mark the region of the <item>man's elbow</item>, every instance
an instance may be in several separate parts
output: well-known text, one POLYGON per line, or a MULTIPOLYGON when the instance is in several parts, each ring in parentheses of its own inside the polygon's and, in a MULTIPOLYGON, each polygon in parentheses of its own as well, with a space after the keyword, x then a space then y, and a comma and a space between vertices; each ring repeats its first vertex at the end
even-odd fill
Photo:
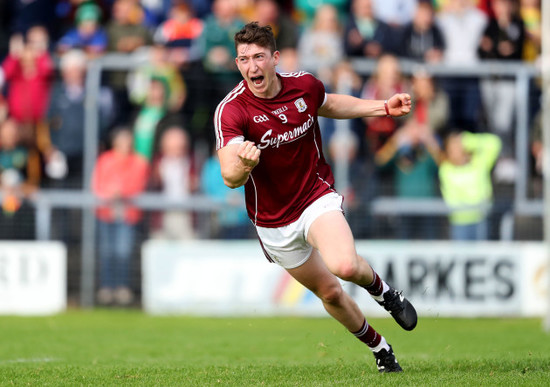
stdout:
POLYGON ((228 187, 232 189, 238 188, 240 185, 238 184, 225 179, 224 180, 224 184, 228 187))
POLYGON ((225 185, 230 188, 233 189, 237 188, 243 185, 244 183, 237 181, 226 176, 222 175, 223 180, 225 185))

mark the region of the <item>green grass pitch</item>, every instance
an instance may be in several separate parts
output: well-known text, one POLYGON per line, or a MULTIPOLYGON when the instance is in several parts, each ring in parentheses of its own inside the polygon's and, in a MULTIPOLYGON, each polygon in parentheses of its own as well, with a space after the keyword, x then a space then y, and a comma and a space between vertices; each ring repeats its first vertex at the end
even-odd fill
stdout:
POLYGON ((369 350, 331 318, 239 318, 153 317, 137 311, 96 310, 92 311, 72 311, 53 317, 0 317, 0 385, 104 386, 109 385, 204 386, 223 385, 243 386, 256 385, 296 386, 423 385, 522 385, 529 386, 550 385, 550 336, 541 330, 541 321, 537 319, 462 319, 420 318, 418 327, 412 332, 402 331, 392 319, 372 319, 371 324, 383 334, 393 346, 397 357, 404 370, 402 374, 378 374, 373 357, 369 350))

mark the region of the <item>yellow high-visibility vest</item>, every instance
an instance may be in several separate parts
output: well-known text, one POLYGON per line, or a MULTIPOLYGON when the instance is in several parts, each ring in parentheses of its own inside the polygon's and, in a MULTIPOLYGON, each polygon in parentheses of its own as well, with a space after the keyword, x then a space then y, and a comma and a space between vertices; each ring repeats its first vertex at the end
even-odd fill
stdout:
POLYGON ((493 134, 486 133, 476 134, 465 132, 462 136, 462 142, 465 149, 473 155, 467 164, 458 166, 446 161, 441 162, 439 171, 440 187, 443 198, 451 209, 450 222, 454 224, 464 225, 478 223, 484 219, 492 202, 493 194, 491 172, 500 152, 502 144, 500 138, 493 134))

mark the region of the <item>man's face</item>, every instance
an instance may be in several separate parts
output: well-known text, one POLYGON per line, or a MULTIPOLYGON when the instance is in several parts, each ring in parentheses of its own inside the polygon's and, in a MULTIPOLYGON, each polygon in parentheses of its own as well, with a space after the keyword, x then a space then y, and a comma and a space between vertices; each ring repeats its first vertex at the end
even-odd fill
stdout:
POLYGON ((239 44, 237 47, 237 53, 236 64, 241 74, 248 84, 250 90, 257 96, 263 98, 271 98, 275 96, 279 90, 279 86, 275 68, 279 61, 279 52, 275 51, 272 55, 269 49, 253 44, 239 44))

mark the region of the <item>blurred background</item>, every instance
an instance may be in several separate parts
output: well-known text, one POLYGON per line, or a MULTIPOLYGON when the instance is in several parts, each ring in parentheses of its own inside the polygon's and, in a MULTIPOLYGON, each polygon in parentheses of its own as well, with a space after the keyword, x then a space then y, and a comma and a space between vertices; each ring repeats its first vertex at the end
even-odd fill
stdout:
POLYGON ((50 284, 57 291, 51 312, 71 306, 142 307, 154 312, 230 312, 230 308, 204 307, 220 300, 216 286, 226 286, 235 301, 251 302, 249 311, 271 302, 270 314, 309 303, 307 294, 293 289, 282 271, 262 277, 262 267, 250 271, 257 261, 271 271, 277 270, 264 262, 253 229, 243 207, 243 191, 224 187, 216 157, 213 114, 218 103, 241 79, 234 62, 233 34, 249 21, 272 26, 281 56, 278 72, 310 71, 324 82, 326 90, 369 99, 385 99, 400 91, 413 95, 414 111, 400 119, 381 117, 342 121, 320 119, 325 153, 334 169, 337 189, 345 195, 345 210, 361 253, 375 262, 383 273, 434 314, 433 301, 472 304, 469 315, 503 308, 505 314, 520 314, 520 296, 540 301, 528 314, 541 314, 546 290, 543 241, 541 3, 535 0, 0 0, 0 200, 1 276, 5 313, 34 313, 24 303, 45 305, 50 284), (252 296, 263 292, 261 278, 270 290, 259 300, 252 296), (503 301, 500 308, 486 308, 494 299, 503 301), (191 292, 198 296, 178 305, 191 292), (524 292, 523 281, 534 288, 524 292))

